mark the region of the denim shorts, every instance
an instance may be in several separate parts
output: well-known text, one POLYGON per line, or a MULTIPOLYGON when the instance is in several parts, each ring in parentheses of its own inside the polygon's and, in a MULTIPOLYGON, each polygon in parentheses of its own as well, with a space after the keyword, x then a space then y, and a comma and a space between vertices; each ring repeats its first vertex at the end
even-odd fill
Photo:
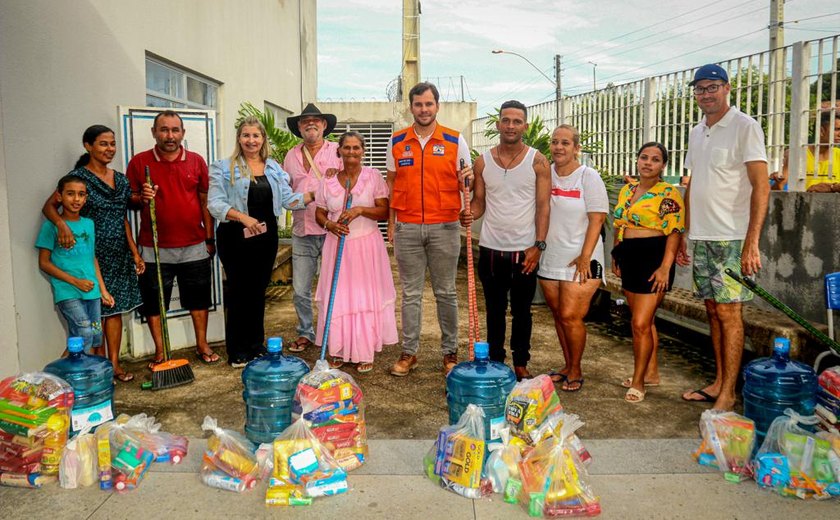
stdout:
POLYGON ((67 322, 69 337, 77 336, 83 338, 85 352, 90 353, 92 348, 96 348, 102 345, 101 303, 100 299, 69 299, 57 303, 57 307, 67 322))

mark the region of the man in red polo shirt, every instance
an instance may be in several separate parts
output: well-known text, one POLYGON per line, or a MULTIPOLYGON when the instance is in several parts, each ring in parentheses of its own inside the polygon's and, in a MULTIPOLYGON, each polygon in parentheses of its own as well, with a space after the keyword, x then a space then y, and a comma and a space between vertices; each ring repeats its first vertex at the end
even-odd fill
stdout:
POLYGON ((426 270, 428 269, 437 306, 437 315, 441 332, 441 352, 443 356, 443 369, 445 376, 457 362, 457 340, 458 318, 456 286, 457 263, 460 253, 460 238, 461 182, 464 177, 472 177, 470 154, 467 143, 460 133, 436 123, 440 95, 434 84, 423 82, 414 86, 409 93, 414 125, 394 133, 389 143, 386 156, 387 176, 391 196, 388 229, 389 240, 393 242, 402 288, 402 354, 390 370, 392 375, 405 376, 416 367, 421 328, 422 296, 426 270), (461 160, 466 165, 462 170, 459 165, 461 160))
POLYGON ((146 316, 156 352, 150 367, 164 360, 158 296, 157 269, 153 248, 149 202, 153 197, 155 201, 161 275, 163 280, 165 305, 168 307, 174 281, 177 277, 182 307, 190 311, 196 338, 196 352, 200 360, 209 364, 218 362, 220 358, 208 345, 206 336, 211 296, 211 260, 215 252, 214 225, 207 208, 207 196, 209 180, 207 164, 200 155, 186 150, 181 144, 185 133, 181 117, 175 111, 167 110, 157 114, 151 132, 157 144, 153 149, 138 153, 131 159, 126 172, 132 191, 131 206, 141 210, 141 223, 138 243, 147 268, 139 280, 143 302, 142 313, 146 316), (149 167, 152 185, 146 183, 145 168, 149 167))

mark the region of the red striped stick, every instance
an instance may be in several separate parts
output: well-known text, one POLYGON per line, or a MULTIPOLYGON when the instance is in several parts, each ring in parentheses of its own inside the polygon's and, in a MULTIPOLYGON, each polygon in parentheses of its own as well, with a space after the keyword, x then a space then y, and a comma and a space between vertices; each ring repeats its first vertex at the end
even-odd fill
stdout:
MULTIPOLYGON (((474 270, 471 225, 466 226, 466 234, 468 293, 468 314, 469 318, 468 349, 470 361, 474 360, 474 346, 475 342, 480 341, 480 335, 476 297, 476 291, 474 270)), ((466 215, 471 216, 469 179, 465 179, 464 184, 464 203, 466 215)), ((465 168, 465 162, 461 159, 461 168, 465 168)))

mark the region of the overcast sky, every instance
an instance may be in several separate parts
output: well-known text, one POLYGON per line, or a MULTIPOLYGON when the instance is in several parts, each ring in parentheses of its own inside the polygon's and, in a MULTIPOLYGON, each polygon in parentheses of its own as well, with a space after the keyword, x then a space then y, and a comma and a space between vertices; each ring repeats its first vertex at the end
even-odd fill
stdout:
MULTIPOLYGON (((563 94, 575 94, 592 90, 593 61, 599 89, 609 82, 622 83, 653 74, 678 70, 758 52, 767 48, 770 0, 534 0, 523 2, 492 0, 424 0, 421 5, 421 77, 437 83, 445 100, 460 100, 460 75, 465 78, 467 100, 477 101, 480 116, 509 98, 529 104, 554 99, 554 85, 518 56, 493 54, 489 51, 500 48, 522 54, 553 79, 554 54, 563 55, 563 94)), ((385 100, 387 85, 401 73, 402 0, 318 0, 318 97, 323 100, 385 100)), ((840 3, 836 0, 787 0, 785 7, 785 44, 840 34, 840 3)))

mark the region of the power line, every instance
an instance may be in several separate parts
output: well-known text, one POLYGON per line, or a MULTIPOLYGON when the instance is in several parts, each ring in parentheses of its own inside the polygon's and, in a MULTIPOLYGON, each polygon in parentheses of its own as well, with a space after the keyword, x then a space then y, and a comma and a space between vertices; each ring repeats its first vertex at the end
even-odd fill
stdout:
MULTIPOLYGON (((684 37, 684 34, 677 34, 659 40, 628 49, 625 49, 617 53, 611 54, 606 54, 606 58, 612 58, 623 55, 628 53, 637 51, 644 48, 678 38, 684 37)), ((730 21, 750 15, 763 10, 767 10, 767 5, 753 10, 745 12, 733 17, 727 17, 725 21, 730 21)), ((693 31, 697 31, 720 24, 720 21, 714 21, 710 23, 693 29, 693 31)), ((639 41, 658 35, 654 34, 634 41, 639 41)), ((721 14, 733 9, 726 9, 728 10, 721 11, 717 14, 721 14)), ((580 64, 569 68, 584 66, 586 64, 580 64)), ((739 7, 746 4, 742 4, 737 7, 739 7)))
MULTIPOLYGON (((718 1, 684 13, 650 25, 638 30, 630 32, 615 38, 608 40, 602 43, 608 43, 620 38, 649 28, 658 26, 662 24, 693 13, 699 10, 705 10, 721 1, 718 1)), ((749 0, 720 11, 715 12, 711 17, 716 17, 759 0, 749 0)), ((661 33, 657 32, 656 33, 632 40, 623 43, 626 45, 630 44, 657 36, 661 33)), ((688 26, 708 20, 708 17, 687 22, 681 26, 681 31, 688 26)), ((727 21, 755 12, 761 9, 765 9, 768 7, 764 7, 742 14, 735 18, 726 18, 727 21)), ((575 54, 570 54, 569 60, 579 60, 575 54)), ((715 22, 715 23, 701 27, 695 30, 703 29, 711 25, 716 25, 721 22, 715 22)), ((638 47, 636 49, 642 48, 657 42, 638 47)), ((585 64, 580 62, 580 66, 585 64)), ((682 36, 678 34, 676 37, 682 36)))
MULTIPOLYGON (((766 27, 761 27, 757 29, 711 45, 705 45, 697 49, 684 53, 666 58, 662 60, 644 65, 628 71, 625 71, 602 78, 603 81, 630 74, 654 65, 660 64, 666 62, 686 56, 736 40, 766 30, 766 27)), ((586 84, 580 84, 568 88, 570 90, 586 86, 586 84)))

